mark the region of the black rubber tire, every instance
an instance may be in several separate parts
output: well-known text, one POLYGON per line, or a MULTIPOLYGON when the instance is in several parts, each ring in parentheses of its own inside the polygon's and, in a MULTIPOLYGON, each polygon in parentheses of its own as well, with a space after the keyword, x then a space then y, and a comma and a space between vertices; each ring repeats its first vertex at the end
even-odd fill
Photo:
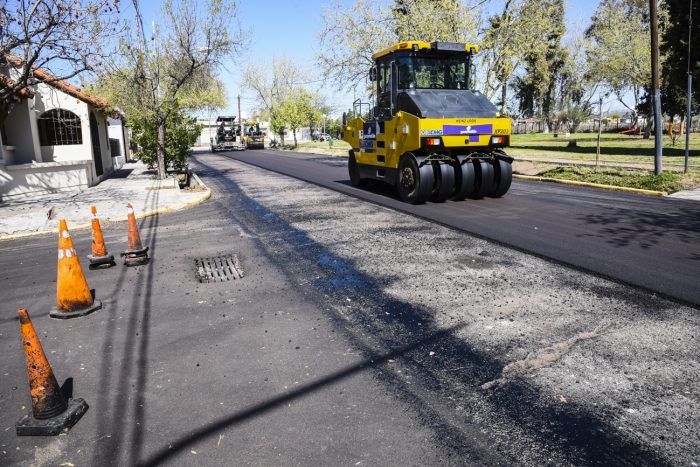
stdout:
POLYGON ((455 189, 455 171, 453 166, 447 163, 432 162, 432 164, 435 176, 435 182, 430 201, 438 203, 444 202, 451 197, 455 189))
POLYGON ((475 190, 475 169, 472 161, 468 160, 461 164, 457 161, 458 166, 455 171, 455 190, 453 200, 458 201, 464 200, 472 194, 475 190))
POLYGON ((417 159, 411 154, 407 154, 401 157, 399 164, 397 182, 397 190, 402 201, 412 204, 421 204, 427 201, 433 192, 434 182, 433 168, 431 164, 426 164, 421 167, 417 159))
POLYGON ((348 169, 351 185, 354 187, 360 187, 365 185, 366 180, 361 178, 360 175, 359 169, 355 158, 354 151, 350 150, 348 160, 348 169))
POLYGON ((499 159, 494 159, 493 164, 495 177, 493 191, 486 196, 497 198, 506 194, 510 187, 512 182, 512 164, 499 159))
POLYGON ((479 199, 484 197, 492 192, 494 183, 494 169, 490 160, 478 159, 473 160, 475 170, 476 180, 474 192, 470 195, 472 198, 479 199))

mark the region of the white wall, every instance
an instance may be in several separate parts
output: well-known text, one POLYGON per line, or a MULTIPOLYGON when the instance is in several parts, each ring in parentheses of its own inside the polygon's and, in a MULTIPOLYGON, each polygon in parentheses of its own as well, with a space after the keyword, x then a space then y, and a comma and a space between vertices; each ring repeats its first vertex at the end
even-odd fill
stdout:
POLYGON ((33 130, 37 124, 32 125, 34 103, 34 99, 26 99, 16 104, 6 118, 4 125, 6 131, 7 141, 3 141, 4 145, 15 147, 11 154, 5 153, 5 165, 29 163, 30 161, 40 160, 41 156, 39 148, 38 132, 33 130))
POLYGON ((77 162, 29 164, 13 165, 0 168, 0 201, 9 199, 69 191, 78 191, 88 187, 93 163, 89 162, 77 162))

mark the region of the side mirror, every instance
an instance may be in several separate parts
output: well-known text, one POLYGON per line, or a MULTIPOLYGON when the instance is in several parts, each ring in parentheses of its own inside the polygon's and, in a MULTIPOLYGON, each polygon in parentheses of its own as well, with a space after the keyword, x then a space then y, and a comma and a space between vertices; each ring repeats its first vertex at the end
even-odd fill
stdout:
POLYGON ((369 80, 373 82, 376 81, 377 74, 377 70, 376 66, 374 66, 370 68, 369 73, 369 80))
POLYGON ((343 127, 347 126, 347 116, 346 112, 343 112, 342 117, 342 123, 343 127))

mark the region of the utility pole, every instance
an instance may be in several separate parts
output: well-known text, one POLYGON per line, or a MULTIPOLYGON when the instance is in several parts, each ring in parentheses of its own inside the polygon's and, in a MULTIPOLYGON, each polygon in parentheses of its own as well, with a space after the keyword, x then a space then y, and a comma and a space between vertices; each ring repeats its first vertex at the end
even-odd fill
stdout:
POLYGON ((238 110, 239 125, 242 125, 241 106, 241 99, 240 94, 237 96, 238 110))
POLYGON ((684 169, 684 173, 688 173, 689 151, 690 137, 692 117, 692 110, 691 106, 692 100, 692 85, 691 62, 691 43, 693 4, 693 0, 690 0, 689 18, 688 37, 688 52, 687 75, 688 79, 687 90, 687 102, 686 125, 686 141, 685 148, 684 169))
POLYGON ((603 113, 602 111, 603 99, 602 94, 599 99, 599 125, 597 139, 596 161, 595 170, 596 174, 598 172, 600 156, 600 151, 602 127, 602 117, 603 113))
POLYGON ((654 159, 655 175, 659 175, 663 172, 662 159, 662 147, 663 143, 662 136, 662 119, 659 78, 659 57, 658 24, 657 0, 649 0, 651 25, 650 31, 651 35, 651 54, 652 90, 654 117, 655 137, 655 155, 654 159))

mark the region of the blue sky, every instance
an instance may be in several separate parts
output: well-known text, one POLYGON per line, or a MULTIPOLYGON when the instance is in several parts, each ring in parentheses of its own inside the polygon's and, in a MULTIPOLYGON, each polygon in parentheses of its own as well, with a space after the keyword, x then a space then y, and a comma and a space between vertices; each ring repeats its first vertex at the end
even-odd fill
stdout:
MULTIPOLYGON (((240 0, 238 4, 240 19, 244 28, 250 31, 252 40, 248 51, 235 62, 227 64, 227 69, 222 71, 221 76, 226 85, 229 107, 221 113, 237 115, 236 96, 242 94, 242 112, 244 116, 249 116, 256 106, 254 95, 249 91, 242 89, 239 82, 239 72, 250 61, 261 61, 269 64, 273 57, 285 56, 295 61, 304 72, 313 80, 321 78, 316 71, 315 56, 319 50, 317 33, 321 28, 321 14, 324 7, 330 5, 330 0, 280 0, 262 1, 240 0)), ((575 28, 581 30, 586 27, 589 19, 598 4, 598 0, 567 0, 567 24, 569 29, 575 28)), ((320 89, 337 114, 350 107, 352 100, 352 93, 340 93, 330 87, 320 89)), ((160 1, 143 1, 139 2, 145 26, 149 31, 153 21, 157 22, 160 17, 160 1)), ((497 12, 503 0, 487 0, 486 7, 497 12)), ((133 8, 130 1, 123 4, 123 13, 128 16, 133 15, 133 8)), ((347 4, 354 3, 350 0, 342 0, 347 4)))

